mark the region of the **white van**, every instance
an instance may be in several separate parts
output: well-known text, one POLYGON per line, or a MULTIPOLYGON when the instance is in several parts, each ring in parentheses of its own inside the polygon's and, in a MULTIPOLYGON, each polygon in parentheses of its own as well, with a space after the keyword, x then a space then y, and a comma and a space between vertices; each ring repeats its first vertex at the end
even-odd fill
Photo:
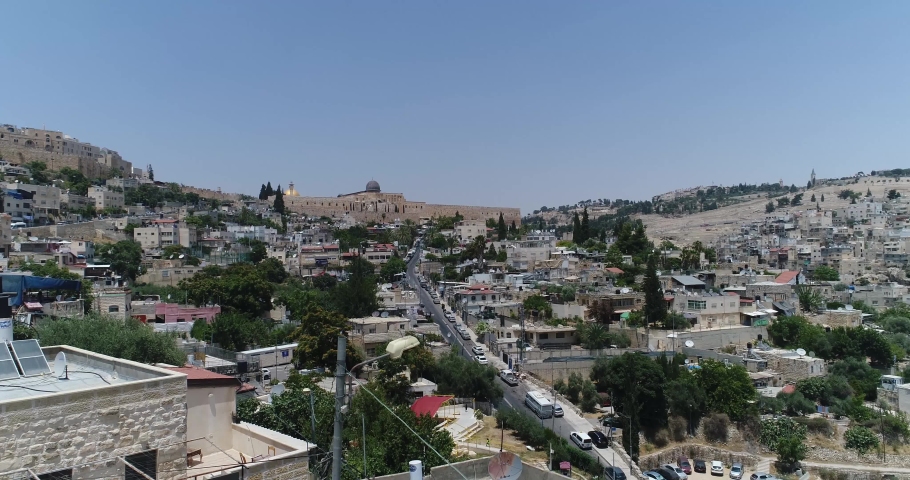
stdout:
POLYGON ((582 450, 592 450, 592 442, 589 436, 581 432, 574 431, 570 433, 570 437, 575 444, 582 450))
POLYGON ((27 226, 28 225, 24 222, 12 222, 11 224, 11 228, 15 230, 16 229, 26 228, 27 226))

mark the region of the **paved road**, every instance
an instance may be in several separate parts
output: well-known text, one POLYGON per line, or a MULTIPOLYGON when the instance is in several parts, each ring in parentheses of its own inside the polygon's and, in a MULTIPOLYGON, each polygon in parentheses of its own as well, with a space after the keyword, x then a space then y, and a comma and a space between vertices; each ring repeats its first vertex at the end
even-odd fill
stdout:
MULTIPOLYGON (((422 253, 418 248, 408 266, 407 276, 410 283, 418 292, 419 301, 424 305, 424 309, 432 314, 433 320, 439 327, 442 334, 450 344, 461 346, 462 355, 469 359, 475 359, 470 348, 480 344, 470 340, 464 340, 454 329, 455 324, 447 321, 440 306, 432 302, 432 298, 428 292, 420 287, 416 266, 422 253)), ((541 419, 541 424, 557 433, 571 443, 569 436, 572 431, 581 431, 586 433, 597 428, 593 423, 579 416, 563 405, 566 415, 560 418, 541 419)), ((533 385, 524 381, 513 387, 502 382, 504 393, 503 402, 511 408, 523 409, 525 396, 529 390, 537 389, 533 385)), ((603 449, 594 448, 587 453, 606 465, 615 465, 619 467, 625 472, 629 472, 628 465, 615 455, 611 448, 603 449)), ((490 364, 500 369, 507 368, 507 364, 498 357, 487 355, 490 364)), ((471 332, 472 340, 477 337, 471 332)), ((547 395, 552 395, 552 391, 547 391, 547 395)))

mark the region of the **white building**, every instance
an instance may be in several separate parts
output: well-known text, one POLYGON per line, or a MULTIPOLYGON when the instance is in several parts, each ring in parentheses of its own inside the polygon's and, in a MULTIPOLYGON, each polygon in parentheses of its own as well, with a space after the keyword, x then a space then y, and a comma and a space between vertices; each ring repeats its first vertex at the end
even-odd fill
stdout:
POLYGON ((98 186, 92 186, 88 192, 88 196, 95 201, 95 205, 97 210, 114 209, 123 209, 125 205, 125 201, 124 194, 108 190, 106 187, 98 186))

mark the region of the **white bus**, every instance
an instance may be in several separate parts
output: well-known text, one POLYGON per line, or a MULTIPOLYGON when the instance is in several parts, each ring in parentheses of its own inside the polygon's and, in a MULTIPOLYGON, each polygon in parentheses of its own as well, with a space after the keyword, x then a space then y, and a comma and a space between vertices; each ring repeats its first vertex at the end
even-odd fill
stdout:
POLYGON ((543 392, 537 391, 529 391, 526 396, 524 403, 540 418, 551 418, 553 414, 553 405, 552 401, 546 398, 543 392))

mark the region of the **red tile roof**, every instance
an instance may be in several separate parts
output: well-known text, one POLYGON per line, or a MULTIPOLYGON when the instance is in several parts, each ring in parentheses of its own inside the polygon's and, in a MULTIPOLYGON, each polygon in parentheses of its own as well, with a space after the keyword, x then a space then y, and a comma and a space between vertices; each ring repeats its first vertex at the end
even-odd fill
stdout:
POLYGON ((605 271, 612 273, 618 274, 622 274, 626 273, 622 270, 616 267, 608 267, 604 269, 606 270, 605 271))
POLYGON ((796 277, 800 273, 797 271, 785 271, 778 275, 775 279, 776 283, 784 284, 788 283, 796 277))

